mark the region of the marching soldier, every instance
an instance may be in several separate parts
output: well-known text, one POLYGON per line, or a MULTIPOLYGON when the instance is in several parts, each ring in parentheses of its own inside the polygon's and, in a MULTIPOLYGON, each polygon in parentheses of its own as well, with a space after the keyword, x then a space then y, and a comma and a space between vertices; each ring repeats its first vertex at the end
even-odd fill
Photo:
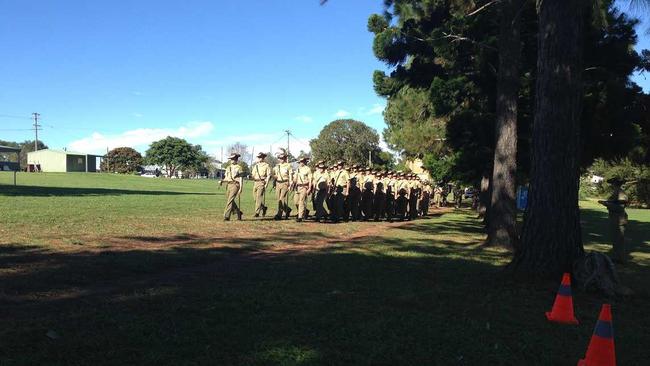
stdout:
POLYGON ((324 207, 324 203, 326 199, 328 194, 328 190, 329 174, 327 173, 325 164, 323 162, 319 162, 316 167, 318 169, 313 174, 313 182, 312 186, 315 191, 315 194, 313 202, 315 212, 315 216, 316 222, 320 222, 321 220, 325 220, 327 213, 324 207))
POLYGON ((375 221, 379 221, 384 217, 385 213, 386 195, 384 191, 384 178, 382 172, 378 172, 376 176, 375 192, 374 196, 373 207, 373 213, 375 221))
POLYGON ((366 168, 365 170, 363 186, 363 191, 361 199, 361 205, 362 209, 363 219, 365 221, 372 219, 372 212, 374 197, 374 184, 375 176, 370 168, 366 168))
POLYGON ((406 212, 408 207, 408 185, 405 173, 399 173, 399 177, 396 185, 397 195, 395 204, 396 210, 396 215, 399 220, 402 221, 405 219, 406 212))
POLYGON ((293 180, 293 170, 291 165, 288 161, 288 156, 284 151, 276 156, 280 161, 273 169, 273 174, 275 179, 276 199, 278 203, 278 210, 274 218, 276 220, 281 220, 285 216, 288 220, 291 210, 287 202, 290 185, 293 180))
POLYGON ((237 163, 240 156, 238 153, 232 153, 229 157, 231 164, 226 169, 224 178, 221 183, 227 183, 227 199, 224 214, 224 221, 229 221, 232 213, 236 213, 238 221, 242 219, 242 213, 236 202, 236 198, 240 195, 243 185, 243 176, 241 166, 237 163))
POLYGON ((409 204, 408 219, 413 220, 417 218, 417 206, 419 195, 419 185, 417 175, 411 173, 409 177, 408 190, 409 188, 409 204))
POLYGON ((388 175, 386 186, 386 217, 389 222, 392 222, 395 214, 395 199, 396 193, 395 189, 396 185, 395 172, 391 171, 388 175))
POLYGON ((337 164, 337 170, 333 178, 335 191, 332 200, 334 210, 333 211, 334 213, 332 218, 334 222, 338 222, 343 219, 344 211, 345 200, 347 195, 349 191, 349 172, 343 167, 345 166, 343 161, 339 161, 337 164))
POLYGON ((361 181, 362 176, 359 170, 359 165, 355 164, 352 167, 350 174, 350 190, 348 196, 348 203, 352 221, 358 221, 361 217, 360 212, 360 208, 361 190, 359 186, 361 181))
POLYGON ((306 164, 309 159, 307 157, 303 157, 298 160, 299 166, 294 175, 294 179, 293 183, 296 190, 295 199, 298 212, 296 220, 297 222, 301 222, 307 218, 307 209, 306 211, 307 198, 310 194, 312 190, 312 171, 306 164))
POLYGON ((264 162, 267 154, 260 152, 257 156, 258 162, 253 166, 251 175, 254 181, 253 191, 255 200, 255 217, 264 216, 266 215, 267 209, 265 202, 265 196, 266 188, 271 177, 271 169, 268 163, 264 162))

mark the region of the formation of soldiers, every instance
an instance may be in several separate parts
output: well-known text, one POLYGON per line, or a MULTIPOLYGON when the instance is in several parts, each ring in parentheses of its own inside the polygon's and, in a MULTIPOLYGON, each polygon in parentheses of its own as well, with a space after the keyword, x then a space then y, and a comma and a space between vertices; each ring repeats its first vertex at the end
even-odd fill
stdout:
MULTIPOLYGON (((273 218, 277 220, 285 220, 292 217, 291 212, 296 209, 295 219, 298 223, 311 218, 318 222, 365 221, 377 221, 412 220, 427 215, 434 190, 430 182, 419 178, 416 174, 392 171, 383 171, 360 166, 355 164, 350 166, 341 161, 328 165, 323 161, 318 161, 313 171, 308 165, 309 157, 298 158, 296 170, 288 161, 288 156, 285 152, 277 155, 279 162, 272 168, 265 160, 268 154, 258 153, 256 162, 251 169, 251 177, 254 182, 253 192, 255 200, 255 217, 265 217, 267 213, 266 192, 269 185, 274 188, 277 210, 273 218), (310 199, 315 212, 311 217, 307 205, 310 199), (289 202, 289 192, 294 192, 293 202, 289 202)), ((237 200, 241 195, 243 184, 243 174, 238 162, 240 155, 235 152, 228 157, 231 163, 226 169, 222 184, 227 183, 227 201, 223 220, 228 221, 234 213, 240 221, 243 217, 237 200)))

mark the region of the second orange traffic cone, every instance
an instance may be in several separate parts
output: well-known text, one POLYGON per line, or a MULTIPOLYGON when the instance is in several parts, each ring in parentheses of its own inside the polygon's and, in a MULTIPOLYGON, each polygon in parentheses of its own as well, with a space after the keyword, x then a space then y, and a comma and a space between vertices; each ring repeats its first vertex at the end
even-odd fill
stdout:
POLYGON ((569 273, 564 273, 561 284, 558 290, 551 312, 546 312, 546 316, 549 321, 567 324, 578 324, 578 320, 575 318, 571 287, 571 278, 569 273))
POLYGON ((616 362, 611 311, 611 306, 605 303, 602 307, 599 318, 596 324, 593 335, 590 342, 584 359, 583 359, 578 362, 578 366, 615 366, 616 362))

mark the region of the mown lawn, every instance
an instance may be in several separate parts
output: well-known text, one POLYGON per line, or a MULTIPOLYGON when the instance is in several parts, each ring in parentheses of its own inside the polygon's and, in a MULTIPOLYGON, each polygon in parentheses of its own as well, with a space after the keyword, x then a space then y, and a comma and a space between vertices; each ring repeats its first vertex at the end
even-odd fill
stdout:
MULTIPOLYGON (((5 185, 8 175, 0 175, 0 365, 129 365, 422 365, 574 365, 584 353, 603 299, 576 290, 575 300, 580 326, 563 326, 547 323, 543 314, 552 305, 557 283, 526 284, 507 277, 502 270, 510 255, 505 251, 481 248, 482 227, 469 210, 458 210, 406 224, 367 223, 327 225, 266 221, 220 222, 224 191, 218 191, 214 181, 165 180, 90 174, 21 174, 18 181, 29 186, 15 188, 5 185)), ((650 213, 631 209, 628 235, 633 261, 620 270, 622 280, 636 292, 629 298, 612 300, 619 365, 646 363, 650 356, 646 344, 650 344, 649 288, 650 278, 650 213)), ((606 213, 594 202, 583 202, 584 239, 589 250, 607 250, 606 213)), ((245 213, 251 209, 249 186, 242 200, 245 213)))

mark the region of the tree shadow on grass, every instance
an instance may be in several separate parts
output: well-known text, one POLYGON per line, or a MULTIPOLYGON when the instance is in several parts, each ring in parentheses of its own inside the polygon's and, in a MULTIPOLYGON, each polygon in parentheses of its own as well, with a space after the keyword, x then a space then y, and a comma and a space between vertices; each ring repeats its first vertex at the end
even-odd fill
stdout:
POLYGON ((215 195, 218 193, 198 192, 159 191, 149 190, 135 190, 123 189, 101 188, 84 188, 62 187, 28 186, 4 186, 0 192, 0 196, 35 196, 39 197, 56 196, 103 196, 112 195, 116 196, 123 195, 215 195))
MULTIPOLYGON (((473 365, 496 364, 573 365, 582 354, 592 331, 599 305, 576 298, 576 308, 583 323, 575 328, 558 327, 546 322, 543 315, 555 295, 553 291, 505 281, 499 266, 493 263, 499 253, 483 251, 451 239, 433 241, 425 235, 414 238, 371 236, 348 244, 341 240, 327 245, 269 255, 265 251, 271 239, 262 236, 245 239, 207 238, 184 234, 169 238, 169 246, 158 250, 141 249, 94 252, 59 252, 35 246, 0 245, 0 358, 10 364, 151 364, 162 365, 195 364, 241 365, 473 365), (230 246, 200 247, 213 240, 223 241, 230 246), (544 352, 533 352, 543 344, 544 352)), ((648 317, 638 319, 640 303, 618 304, 617 321, 626 325, 617 330, 619 363, 640 364, 646 355, 639 345, 650 341, 648 317)), ((140 236, 124 238, 159 245, 164 238, 140 236)), ((304 244, 303 238, 287 233, 279 238, 290 244, 304 244)), ((415 230, 407 225, 399 229, 415 230)), ((319 239, 337 239, 323 235, 319 239)))
MULTIPOLYGON (((584 245, 597 244, 604 244, 611 245, 612 241, 612 236, 607 212, 601 210, 587 209, 581 209, 581 215, 584 245)), ((639 253, 650 254, 650 222, 646 222, 630 219, 625 231, 625 240, 626 248, 629 253, 639 253)))

